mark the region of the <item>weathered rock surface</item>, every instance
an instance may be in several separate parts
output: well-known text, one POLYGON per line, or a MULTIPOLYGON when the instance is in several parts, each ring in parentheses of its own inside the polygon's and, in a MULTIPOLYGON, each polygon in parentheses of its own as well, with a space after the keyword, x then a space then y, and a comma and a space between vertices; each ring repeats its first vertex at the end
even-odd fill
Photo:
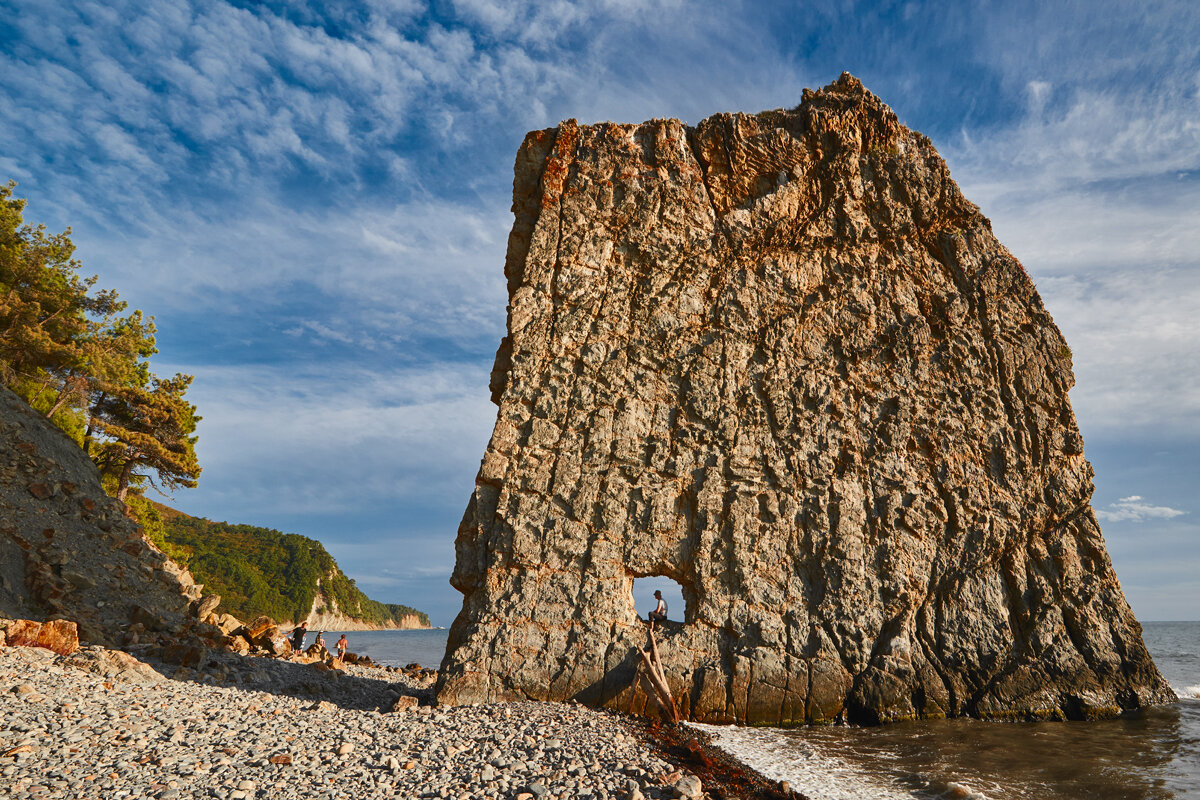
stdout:
POLYGON ((992 234, 989 221, 961 193, 928 139, 902 126, 891 110, 847 75, 790 111, 715 115, 692 129, 675 120, 580 126, 573 121, 528 135, 517 157, 508 259, 509 325, 491 381, 499 416, 459 533, 453 585, 465 594, 436 687, 443 703, 534 698, 645 708, 647 698, 631 683, 645 632, 632 602, 634 577, 664 574, 680 583, 687 604, 685 624, 668 626, 659 641, 668 680, 684 714, 698 720, 785 724, 848 718, 866 722, 966 714, 989 718, 1093 718, 1174 698, 1150 658, 1112 568, 1091 503, 1092 474, 1067 396, 1073 382, 1070 352, 1022 267, 992 234))
POLYGON ((44 623, 31 620, 0 620, 0 629, 3 633, 2 643, 7 646, 39 647, 47 649, 64 656, 70 655, 79 649, 79 643, 77 625, 73 622, 61 619, 48 621, 44 623))
POLYGON ((0 387, 0 616, 20 618, 66 618, 77 622, 81 640, 111 644, 122 637, 138 613, 148 614, 160 629, 174 628, 186 619, 189 602, 200 598, 200 589, 187 571, 173 562, 146 538, 136 522, 126 517, 123 504, 105 495, 96 469, 81 448, 5 387, 0 387))
POLYGON ((157 683, 165 680, 164 676, 145 663, 125 652, 105 649, 99 646, 90 646, 71 655, 61 661, 62 665, 124 682, 141 683, 157 683))

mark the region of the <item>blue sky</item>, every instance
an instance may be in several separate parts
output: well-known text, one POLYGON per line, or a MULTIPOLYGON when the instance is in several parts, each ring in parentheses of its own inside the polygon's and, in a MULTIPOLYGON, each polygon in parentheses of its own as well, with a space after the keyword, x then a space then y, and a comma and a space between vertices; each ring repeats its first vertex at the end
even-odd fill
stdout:
POLYGON ((486 380, 504 324, 504 260, 514 154, 525 132, 574 116, 585 122, 677 117, 694 124, 711 113, 795 106, 804 87, 818 88, 849 70, 939 148, 964 191, 991 218, 999 238, 1024 262, 1073 349, 1077 380, 1072 399, 1096 473, 1095 505, 1126 593, 1141 619, 1200 619, 1200 347, 1200 3, 811 2, 524 2, 384 0, 337 4, 163 0, 147 3, 0 0, 0 179, 17 179, 30 219, 72 228, 85 270, 158 319, 157 373, 194 373, 192 397, 201 410, 201 488, 176 494, 173 504, 194 515, 279 528, 319 538, 371 597, 418 606, 448 625, 460 604, 449 583, 455 533, 494 419, 486 380))

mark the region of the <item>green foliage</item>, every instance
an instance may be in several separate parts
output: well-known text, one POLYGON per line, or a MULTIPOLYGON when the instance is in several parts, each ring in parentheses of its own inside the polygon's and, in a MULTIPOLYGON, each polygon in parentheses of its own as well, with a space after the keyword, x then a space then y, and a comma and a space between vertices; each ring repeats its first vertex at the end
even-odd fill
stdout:
POLYGON ((386 605, 370 599, 345 575, 320 543, 307 537, 249 525, 237 525, 192 517, 151 502, 154 512, 147 533, 158 546, 192 571, 194 577, 210 591, 222 595, 222 606, 237 617, 247 620, 263 614, 280 621, 298 621, 308 616, 319 588, 331 605, 335 604, 343 614, 375 624, 384 624, 399 614, 414 614, 426 625, 430 624, 425 613, 400 605, 386 605), (161 534, 154 528, 154 515, 161 521, 161 534))
POLYGON ((153 470, 167 489, 195 487, 200 471, 194 448, 197 437, 193 435, 198 419, 195 407, 183 398, 192 380, 191 376, 179 374, 168 380, 153 378, 148 386, 114 386, 105 391, 93 407, 93 425, 105 438, 92 446, 93 457, 104 474, 117 476, 116 498, 125 501, 130 485, 138 485, 138 479, 149 480, 151 476, 137 470, 153 470))
POLYGON ((1059 353, 1059 357, 1064 360, 1071 362, 1073 361, 1073 353, 1071 349, 1068 345, 1064 344, 1060 346, 1059 353))
POLYGON ((196 409, 182 398, 192 377, 182 374, 166 380, 154 377, 146 360, 156 352, 154 321, 138 311, 122 316, 127 304, 112 290, 93 290, 97 277, 80 278, 69 229, 60 234, 49 234, 44 227, 24 224, 25 201, 13 196, 14 182, 0 186, 0 379, 85 448, 111 482, 119 499, 125 500, 130 487, 139 487, 155 474, 165 487, 194 486, 201 470, 194 454, 196 409))

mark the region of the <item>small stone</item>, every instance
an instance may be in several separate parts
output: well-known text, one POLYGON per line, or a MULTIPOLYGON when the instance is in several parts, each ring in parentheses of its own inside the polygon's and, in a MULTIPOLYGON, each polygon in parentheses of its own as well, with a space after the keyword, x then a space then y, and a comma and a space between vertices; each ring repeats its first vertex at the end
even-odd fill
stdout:
POLYGON ((686 800, 697 800, 702 796, 703 792, 701 782, 697 776, 688 774, 682 777, 676 782, 674 789, 676 797, 686 800))
POLYGON ((419 703, 418 698, 410 696, 400 696, 394 703, 391 708, 391 712, 403 712, 418 707, 419 703))
POLYGON ((354 744, 350 742, 346 742, 341 745, 337 748, 337 755, 342 756, 348 755, 352 753, 354 749, 354 744))
POLYGON ((285 753, 283 754, 279 754, 272 756, 268 759, 269 763, 279 765, 288 765, 292 764, 292 755, 285 753))

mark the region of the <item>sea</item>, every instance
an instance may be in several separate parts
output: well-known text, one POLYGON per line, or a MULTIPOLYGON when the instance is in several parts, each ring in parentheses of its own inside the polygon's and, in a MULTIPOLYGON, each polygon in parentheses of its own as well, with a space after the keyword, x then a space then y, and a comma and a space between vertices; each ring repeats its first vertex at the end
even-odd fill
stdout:
MULTIPOLYGON (((825 726, 789 730, 697 725, 712 735, 715 744, 768 777, 786 781, 815 800, 1159 800, 1200 797, 1200 622, 1147 622, 1143 624, 1144 640, 1162 674, 1180 697, 1178 703, 1132 712, 1115 720, 1084 723, 999 723, 962 719, 902 723, 879 727, 825 726)), ((366 653, 380 663, 403 666, 414 662, 437 669, 445 648, 447 630, 347 632, 352 652, 366 653)), ((326 633, 326 642, 335 642, 339 633, 326 633)))

